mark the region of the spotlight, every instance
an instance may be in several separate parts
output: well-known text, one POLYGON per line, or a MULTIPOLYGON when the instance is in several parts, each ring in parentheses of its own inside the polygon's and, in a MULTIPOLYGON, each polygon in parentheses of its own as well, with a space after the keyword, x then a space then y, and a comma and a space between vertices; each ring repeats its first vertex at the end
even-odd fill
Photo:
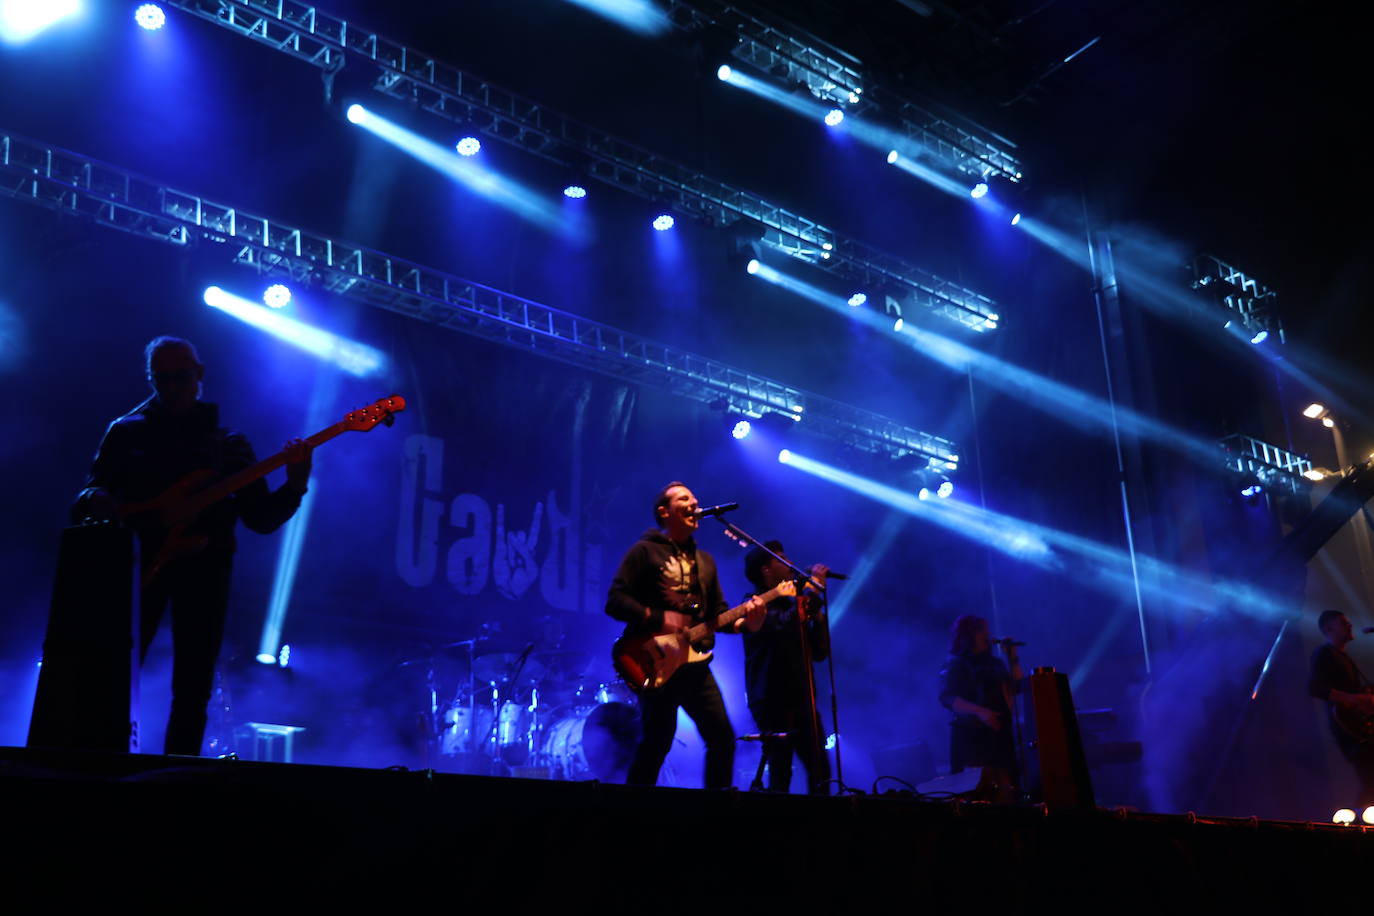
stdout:
POLYGON ((988 184, 984 181, 978 181, 970 190, 970 196, 974 199, 980 199, 987 195, 989 188, 988 184))
POLYGON ((266 652, 257 654, 256 659, 258 662, 266 665, 277 664, 277 656, 266 652))
POLYGON ((476 137, 469 136, 461 139, 455 146, 456 151, 462 156, 469 157, 476 155, 481 150, 481 143, 476 137))
POLYGON ((1316 419, 1322 416, 1326 410, 1325 406, 1319 403, 1313 403, 1303 410, 1303 415, 1308 418, 1316 419))
POLYGON ((745 439, 751 433, 752 427, 748 420, 742 419, 735 423, 732 429, 732 435, 734 439, 739 440, 745 439))
POLYGON ((900 331, 904 327, 906 323, 899 316, 896 321, 892 322, 892 330, 896 331, 900 331))
POLYGON ((348 121, 355 124, 361 122, 366 113, 366 109, 362 106, 356 103, 348 106, 345 113, 348 121))
POLYGON ((1335 422, 1333 418, 1330 415, 1322 417, 1321 421, 1324 426, 1328 428, 1334 428, 1335 422))
POLYGON ((1354 823, 1356 816, 1353 810, 1347 808, 1343 808, 1338 810, 1333 814, 1332 819, 1333 823, 1344 825, 1350 825, 1354 823))
POLYGON ((1262 487, 1257 484, 1253 484, 1242 489, 1241 495, 1248 498, 1258 496, 1262 491, 1262 487))
POLYGON ((761 266, 759 259, 750 259, 746 266, 746 272, 751 275, 757 274, 761 266))
POLYGON ((0 0, 0 42, 20 44, 29 40, 60 21, 81 11, 81 3, 77 0, 0 0))
POLYGON ((666 231, 672 228, 675 223, 674 217, 668 214, 661 214, 654 219, 651 226, 658 231, 666 231))
POLYGON ((867 297, 865 293, 861 292, 856 292, 848 298, 848 305, 852 307, 856 307, 864 305, 867 301, 867 297))
POLYGON ((935 494, 940 498, 947 498, 951 496, 954 490, 954 485, 951 481, 945 480, 939 484, 935 494))
POLYGON ((564 188, 563 193, 564 196, 571 199, 581 199, 587 197, 587 191, 585 187, 573 184, 564 188))
POLYGON ((887 155, 886 160, 888 164, 895 164, 899 158, 899 152, 895 149, 891 149, 887 155))
POLYGON ((778 454, 778 459, 779 463, 788 464, 792 463, 792 454, 789 449, 781 449, 778 454))
POLYGON ((844 119, 844 112, 840 109, 836 108, 828 111, 824 117, 824 123, 828 126, 834 127, 839 125, 844 119))
POLYGON ((717 71, 717 76, 720 81, 727 81, 731 78, 732 71, 730 65, 721 65, 717 71))
POLYGON ((1021 220, 1022 216, 1021 212, 1016 212, 1013 216, 1010 222, 1011 226, 1017 226, 1021 220))
POLYGON ((1268 329, 1262 329, 1250 339, 1250 343, 1257 345, 1262 343, 1269 335, 1268 329))
POLYGON ((291 653, 291 649, 289 644, 283 644, 277 658, 277 663, 283 668, 288 667, 291 653))
POLYGON ((163 27, 165 23, 165 15, 163 10, 157 5, 153 3, 144 3, 137 7, 134 16, 137 25, 148 31, 155 31, 163 27))
POLYGON ((292 296, 290 289, 282 284, 273 284, 264 291, 263 298, 264 303, 270 307, 276 309, 283 308, 290 303, 292 296))
POLYGON ((1361 815, 1361 820, 1366 824, 1374 825, 1374 806, 1366 807, 1361 815))
POLYGON ((1328 475, 1325 471, 1316 468, 1312 468, 1303 472, 1302 476, 1310 480, 1317 481, 1325 479, 1328 475))
POLYGON ((921 500, 928 500, 930 497, 930 490, 926 487, 921 487, 917 493, 917 498, 921 500))

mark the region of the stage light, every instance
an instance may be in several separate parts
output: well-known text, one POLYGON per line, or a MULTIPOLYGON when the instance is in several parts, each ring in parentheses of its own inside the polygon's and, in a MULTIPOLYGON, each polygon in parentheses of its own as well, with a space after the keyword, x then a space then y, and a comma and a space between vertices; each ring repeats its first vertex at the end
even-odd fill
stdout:
POLYGON ((455 146, 455 150, 462 156, 469 157, 476 155, 481 150, 481 143, 476 137, 469 136, 460 139, 455 146))
POLYGON ((1337 809, 1332 818, 1333 823, 1345 826, 1353 824, 1356 818, 1355 812, 1347 808, 1337 809))
POLYGON ((778 454, 778 462, 784 464, 791 464, 793 456, 789 449, 781 449, 778 454))
POLYGON ((59 21, 80 11, 81 5, 79 0, 0 0, 0 39, 8 43, 17 44, 27 41, 59 21))
POLYGON ((1324 426, 1328 428, 1334 428, 1335 422, 1333 418, 1330 415, 1322 417, 1321 421, 1324 426))
POLYGON ((1268 329, 1262 329, 1250 339, 1250 343, 1257 345, 1262 343, 1269 335, 1268 329))
POLYGON ((296 320, 244 298, 231 294, 216 286, 209 286, 203 293, 204 302, 317 357, 329 361, 344 371, 359 377, 366 377, 379 373, 386 363, 385 355, 372 347, 339 336, 296 320))
POLYGON ((974 199, 980 199, 986 196, 989 190, 988 184, 984 181, 979 181, 969 191, 970 196, 974 199))
POLYGON ((954 485, 951 481, 945 480, 940 483, 936 490, 936 494, 940 499, 949 498, 952 494, 954 490, 954 485))
POLYGON ((904 327, 904 319, 900 316, 896 318, 893 324, 893 332, 901 332, 904 327))
POLYGON ((283 644, 278 654, 277 661, 280 667, 288 667, 291 653, 291 649, 289 644, 283 644))
POLYGON ((920 500, 928 500, 931 494, 929 488, 922 486, 917 493, 917 498, 920 500))
POLYGON ((1016 212, 1013 216, 1010 222, 1011 226, 1016 226, 1020 223, 1022 215, 1020 212, 1016 212))
POLYGON ((653 228, 658 231, 666 231, 674 227, 675 222, 674 217, 668 214, 661 214, 654 219, 652 223, 653 228))
POLYGON ((366 114, 366 109, 361 105, 355 103, 348 106, 345 113, 348 121, 356 124, 361 123, 366 114))
POLYGON ((585 187, 578 185, 568 185, 563 191, 564 196, 571 199, 581 199, 586 197, 588 192, 585 187))
POLYGON ((163 27, 165 23, 165 13, 159 6, 153 3, 145 3, 137 7, 134 16, 136 23, 142 28, 149 31, 155 31, 163 27))
POLYGON ((733 438, 737 440, 745 439, 750 434, 752 427, 748 420, 742 419, 733 425, 732 434, 733 438))
POLYGON ((1325 406, 1319 403, 1313 403, 1303 410, 1304 417, 1315 419, 1321 417, 1326 411, 1325 406))
POLYGON ((836 108, 828 111, 825 115, 823 120, 826 125, 832 127, 837 126, 843 122, 844 118, 844 112, 840 109, 836 108))
POLYGON ((750 259, 746 265, 746 272, 750 275, 757 275, 761 268, 761 262, 757 259, 750 259))
POLYGON ((1242 489, 1241 495, 1248 498, 1258 496, 1262 491, 1262 487, 1257 484, 1253 484, 1242 489))
POLYGON ((292 296, 290 289, 283 284, 273 284, 264 291, 263 300, 266 305, 275 309, 283 308, 290 303, 292 296))
POLYGON ((1312 468, 1303 472, 1302 476, 1310 480, 1317 481, 1325 479, 1329 474, 1320 469, 1312 468))
POLYGON ((1374 806, 1370 806, 1365 808, 1361 816, 1361 820, 1366 824, 1374 825, 1374 806))
POLYGON ((895 164, 899 158, 899 152, 895 149, 893 149, 888 152, 886 159, 888 164, 895 164))
POLYGON ((720 81, 727 81, 731 78, 732 70, 729 65, 721 65, 717 71, 717 76, 720 81))
POLYGON ((256 655, 256 660, 260 663, 267 665, 276 664, 277 662, 277 657, 274 653, 263 652, 256 655))
POLYGON ((848 302, 848 306, 855 307, 861 306, 867 302, 867 297, 865 293, 857 292, 849 297, 848 302))

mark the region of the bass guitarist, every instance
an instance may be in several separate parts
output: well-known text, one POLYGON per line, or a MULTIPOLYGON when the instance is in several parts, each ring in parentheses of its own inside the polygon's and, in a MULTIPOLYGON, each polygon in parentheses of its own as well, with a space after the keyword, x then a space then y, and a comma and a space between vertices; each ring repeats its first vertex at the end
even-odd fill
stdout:
POLYGON ((1314 651, 1311 660, 1308 690, 1310 695, 1327 703, 1331 731, 1342 754, 1353 766, 1360 784, 1359 807, 1374 805, 1374 697, 1370 694, 1369 683, 1344 648, 1354 639, 1353 627, 1345 614, 1336 610, 1325 610, 1318 616, 1318 626, 1326 641, 1314 651))
MULTIPOLYGON (((697 499, 686 485, 675 480, 659 491, 653 506, 656 528, 648 530, 625 554, 611 584, 605 613, 626 624, 626 634, 651 636, 711 620, 727 609, 712 556, 696 545, 693 536, 699 524, 697 499)), ((628 784, 654 785, 675 737, 678 708, 685 710, 697 727, 706 746, 704 785, 708 788, 727 788, 732 785, 735 736, 716 682, 709 668, 709 654, 714 645, 714 632, 709 632, 691 646, 693 659, 678 667, 663 685, 643 690, 639 695, 642 731, 626 780, 628 784)), ((756 598, 747 603, 744 615, 728 627, 727 632, 756 631, 763 623, 767 606, 756 598)))
MULTIPOLYGON (((140 607, 140 660, 145 656, 167 607, 171 607, 173 650, 172 701, 164 747, 166 754, 200 755, 214 671, 224 632, 237 521, 260 533, 272 533, 294 514, 305 492, 311 468, 310 446, 298 439, 287 443, 286 483, 273 492, 261 478, 203 511, 191 529, 199 548, 173 559, 143 586, 140 607)), ((218 406, 199 400, 204 369, 191 342, 166 336, 153 339, 145 348, 146 372, 154 396, 109 425, 72 514, 77 519, 119 519, 123 505, 151 500, 193 472, 208 471, 222 478, 255 464, 253 450, 243 435, 220 427, 218 406)), ((145 575, 169 537, 164 526, 136 518, 129 519, 138 534, 145 575)))

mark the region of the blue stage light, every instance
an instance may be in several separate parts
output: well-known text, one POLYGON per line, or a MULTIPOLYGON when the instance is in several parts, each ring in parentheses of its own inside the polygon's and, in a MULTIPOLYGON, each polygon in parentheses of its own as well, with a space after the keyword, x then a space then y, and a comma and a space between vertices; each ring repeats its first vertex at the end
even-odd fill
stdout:
POLYGON ((291 653, 291 649, 289 644, 283 644, 278 654, 277 661, 280 667, 288 667, 291 653))
POLYGON ((761 262, 757 259, 750 259, 746 266, 746 272, 751 275, 756 275, 761 268, 761 262))
POLYGON ((732 430, 732 435, 734 439, 741 440, 745 438, 750 434, 752 427, 748 420, 740 419, 734 426, 732 430))
POLYGON ((348 121, 356 124, 361 122, 367 113, 365 108, 361 105, 355 103, 348 106, 345 113, 348 121))
POLYGON ((893 328, 894 332, 901 332, 904 327, 904 319, 901 317, 897 317, 893 324, 893 328))
POLYGON ((467 157, 476 155, 481 150, 481 143, 477 138, 469 136, 461 139, 455 146, 456 151, 461 155, 467 157))
POLYGON ((283 308, 291 302, 292 294, 289 288, 283 284, 273 284, 264 291, 263 298, 264 303, 272 308, 278 309, 283 308))
POLYGON ((27 41, 57 22, 80 11, 81 5, 79 0, 0 0, 0 41, 17 44, 27 41))
POLYGON ((728 65, 721 65, 717 71, 717 76, 720 81, 728 81, 732 74, 732 68, 728 65))
POLYGON ((658 231, 666 231, 674 227, 675 222, 674 217, 668 214, 661 214, 654 219, 652 223, 653 228, 658 231))
POLYGON ((1253 484, 1241 490, 1242 497, 1253 497, 1258 495, 1263 490, 1258 484, 1253 484))
POLYGON ((828 111, 825 115, 823 120, 826 125, 832 127, 837 126, 844 121, 844 112, 840 109, 836 108, 828 111))
POLYGON ((930 490, 926 487, 920 487, 917 493, 917 498, 920 500, 926 500, 930 498, 930 490))
POLYGON ((587 197, 587 191, 585 187, 578 185, 568 185, 563 191, 564 196, 571 199, 581 199, 587 197))
POLYGON ((947 498, 951 496, 954 490, 954 484, 950 481, 946 480, 941 482, 937 488, 936 495, 940 498, 947 498))
POLYGON ((863 305, 867 302, 867 297, 865 293, 861 292, 855 292, 847 301, 849 306, 856 307, 863 305))
POLYGON ((1022 216, 1021 212, 1016 212, 1013 216, 1010 222, 1011 226, 1016 226, 1020 223, 1022 216))
POLYGON ((136 23, 142 28, 149 31, 155 31, 163 27, 165 23, 165 12, 155 3, 145 3, 137 7, 134 15, 136 23))
POLYGON ((277 657, 274 653, 262 652, 257 655, 256 659, 258 662, 266 665, 277 664, 277 657))
POLYGON ((319 358, 332 363, 344 371, 360 378, 378 374, 386 365, 386 356, 377 349, 306 324, 244 298, 231 294, 216 286, 210 286, 204 291, 203 298, 206 303, 319 358))
POLYGON ((886 160, 888 164, 895 164, 899 158, 899 152, 895 149, 891 149, 887 155, 886 160))
POLYGON ((1262 329, 1251 338, 1250 342, 1257 345, 1263 342, 1269 336, 1269 332, 1265 329, 1262 329))
POLYGON ((987 195, 989 188, 988 184, 984 181, 978 181, 970 190, 970 196, 974 199, 980 199, 987 195))

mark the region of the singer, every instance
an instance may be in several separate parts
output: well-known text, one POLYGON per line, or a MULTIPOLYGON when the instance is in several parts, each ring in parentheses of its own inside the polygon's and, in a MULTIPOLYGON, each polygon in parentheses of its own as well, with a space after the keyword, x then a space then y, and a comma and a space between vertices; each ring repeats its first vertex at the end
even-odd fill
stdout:
MULTIPOLYGON (((711 619, 728 609, 711 555, 696 546, 693 536, 699 525, 698 500, 684 483, 675 480, 659 491, 653 506, 656 528, 648 530, 625 554, 610 586, 605 613, 625 623, 626 635, 652 635, 684 628, 711 619)), ((708 665, 716 636, 711 632, 692 646, 694 660, 680 666, 663 686, 639 693, 642 733, 627 775, 627 784, 654 785, 675 737, 678 708, 685 710, 698 729, 707 748, 704 783, 707 788, 729 788, 733 781, 735 738, 719 689, 708 665)), ((757 597, 746 602, 746 614, 725 632, 757 631, 763 622, 767 607, 757 597)))
POLYGON ((1012 693, 1019 688, 1022 675, 1015 644, 1009 640, 998 640, 1007 657, 1006 663, 993 655, 987 620, 974 615, 964 615, 955 620, 951 628, 950 657, 941 672, 940 702, 953 713, 950 725, 950 771, 955 774, 969 767, 982 767, 982 774, 972 797, 1007 804, 1016 800, 1018 779, 1012 720, 1012 693))
POLYGON ((1346 614, 1330 608, 1319 615, 1317 623, 1325 642, 1315 650, 1311 658, 1308 691, 1311 696, 1326 703, 1331 734, 1342 754, 1352 766, 1359 783, 1359 804, 1361 808, 1374 804, 1374 702, 1369 681, 1345 649, 1354 638, 1352 625, 1346 614))

